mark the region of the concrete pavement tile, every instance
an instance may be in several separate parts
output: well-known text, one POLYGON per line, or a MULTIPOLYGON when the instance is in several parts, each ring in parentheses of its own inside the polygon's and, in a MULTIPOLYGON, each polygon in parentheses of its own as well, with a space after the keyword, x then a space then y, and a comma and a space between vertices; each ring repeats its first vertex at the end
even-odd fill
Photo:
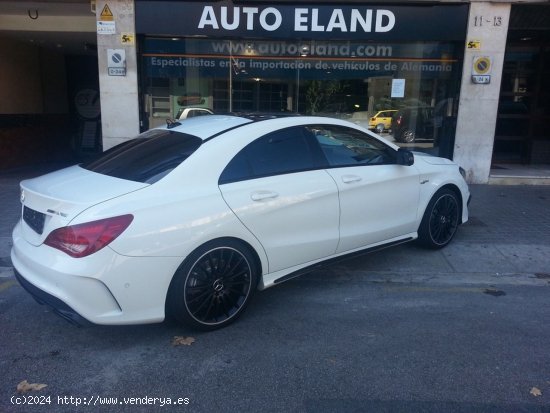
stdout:
POLYGON ((513 264, 517 271, 529 273, 550 273, 550 246, 546 245, 512 245, 505 244, 501 245, 496 245, 495 248, 499 250, 503 256, 507 257, 507 260, 513 264))
POLYGON ((493 244, 476 244, 454 243, 441 250, 441 252, 455 272, 471 272, 508 273, 518 271, 509 257, 503 255, 499 249, 493 244))

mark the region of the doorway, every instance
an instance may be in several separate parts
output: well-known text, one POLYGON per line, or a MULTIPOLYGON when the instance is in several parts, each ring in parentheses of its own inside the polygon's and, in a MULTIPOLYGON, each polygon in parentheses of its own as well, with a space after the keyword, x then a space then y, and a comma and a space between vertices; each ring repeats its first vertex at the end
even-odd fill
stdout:
POLYGON ((550 177, 550 129, 548 124, 550 117, 550 5, 516 5, 512 7, 508 37, 505 55, 494 143, 491 174, 496 175, 515 170, 518 175, 528 175, 530 169, 535 176, 547 171, 550 177))

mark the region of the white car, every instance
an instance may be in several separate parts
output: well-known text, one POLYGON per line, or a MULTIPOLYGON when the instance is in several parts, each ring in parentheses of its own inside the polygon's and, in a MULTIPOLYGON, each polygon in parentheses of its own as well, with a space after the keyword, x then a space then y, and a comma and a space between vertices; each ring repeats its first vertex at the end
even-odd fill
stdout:
POLYGON ((244 310, 256 289, 262 290, 289 279, 326 260, 394 245, 416 239, 428 247, 441 248, 450 242, 460 224, 468 220, 469 190, 458 166, 450 160, 406 151, 347 121, 318 117, 261 118, 211 115, 187 120, 149 131, 102 154, 99 159, 21 182, 22 218, 13 231, 12 259, 19 282, 36 298, 72 321, 102 324, 123 324, 159 322, 170 316, 190 326, 207 330, 222 327, 234 321, 244 310))

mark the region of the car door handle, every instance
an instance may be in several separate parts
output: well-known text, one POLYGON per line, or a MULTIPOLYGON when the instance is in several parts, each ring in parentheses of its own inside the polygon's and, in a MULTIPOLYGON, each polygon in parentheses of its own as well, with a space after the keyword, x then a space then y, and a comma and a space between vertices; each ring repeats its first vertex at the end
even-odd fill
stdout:
POLYGON ((362 178, 360 176, 354 175, 343 175, 342 178, 343 183, 352 183, 361 181, 362 178))
POLYGON ((257 191, 252 193, 250 197, 254 201, 261 201, 263 200, 275 198, 279 196, 279 194, 275 192, 269 191, 257 191))

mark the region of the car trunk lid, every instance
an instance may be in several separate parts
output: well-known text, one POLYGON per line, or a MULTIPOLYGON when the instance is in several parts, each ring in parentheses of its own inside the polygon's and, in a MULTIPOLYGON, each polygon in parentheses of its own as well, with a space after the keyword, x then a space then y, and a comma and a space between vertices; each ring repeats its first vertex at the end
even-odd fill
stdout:
POLYGON ((35 246, 42 244, 49 233, 53 230, 67 225, 79 214, 92 206, 100 203, 149 186, 148 184, 121 179, 89 171, 78 166, 73 166, 36 178, 21 182, 22 222, 22 229, 23 237, 30 243, 35 246))

